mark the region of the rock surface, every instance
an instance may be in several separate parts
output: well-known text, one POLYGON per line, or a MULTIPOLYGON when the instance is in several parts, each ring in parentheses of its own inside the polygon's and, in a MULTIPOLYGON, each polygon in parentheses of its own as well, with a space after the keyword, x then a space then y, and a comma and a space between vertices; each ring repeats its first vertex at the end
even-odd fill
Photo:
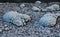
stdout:
POLYGON ((52 13, 48 13, 46 14, 42 17, 41 18, 39 21, 39 24, 45 27, 53 26, 56 25, 58 15, 57 17, 56 15, 52 13))
POLYGON ((36 1, 35 4, 41 4, 43 2, 40 1, 36 1))
POLYGON ((32 8, 33 11, 40 11, 40 9, 34 6, 32 8))
POLYGON ((27 14, 22 14, 15 11, 10 11, 6 13, 3 15, 3 20, 7 22, 10 22, 18 26, 21 26, 22 24, 22 26, 26 24, 25 22, 28 22, 26 21, 31 20, 30 16, 26 15, 27 14))
POLYGON ((25 6, 26 7, 22 8, 19 6, 23 3, 4 3, 0 4, 0 27, 1 31, 0 32, 0 37, 60 37, 60 18, 58 18, 56 26, 54 27, 48 28, 50 27, 46 27, 40 26, 38 29, 39 24, 38 26, 40 18, 43 16, 45 15, 43 14, 50 13, 58 13, 59 12, 60 14, 60 11, 51 11, 53 12, 49 11, 48 12, 44 11, 45 12, 40 11, 36 12, 31 9, 31 7, 35 6, 39 8, 42 7, 40 8, 45 8, 47 6, 48 8, 48 5, 59 4, 60 4, 59 2, 52 2, 50 3, 46 4, 48 3, 41 3, 40 5, 36 6, 38 4, 32 3, 25 3, 24 2, 25 6), (19 13, 26 14, 30 16, 31 16, 32 19, 31 22, 26 22, 28 23, 24 26, 20 27, 18 27, 11 23, 5 22, 4 21, 2 17, 4 14, 8 12, 9 11, 17 11, 19 13), (34 26, 37 25, 37 27, 34 26), (37 23, 36 24, 36 22, 37 22, 37 23), (2 27, 3 28, 1 28, 1 27, 2 27), (1 34, 2 33, 4 34, 1 34))
POLYGON ((49 6, 44 9, 41 10, 43 11, 50 11, 59 10, 59 5, 58 4, 54 4, 54 5, 49 6))

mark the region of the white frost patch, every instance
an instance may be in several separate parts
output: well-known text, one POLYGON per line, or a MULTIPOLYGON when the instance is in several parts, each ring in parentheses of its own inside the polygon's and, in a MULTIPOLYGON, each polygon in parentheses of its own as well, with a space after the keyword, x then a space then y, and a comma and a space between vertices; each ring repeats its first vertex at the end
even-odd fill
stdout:
POLYGON ((41 1, 36 1, 35 4, 41 4, 41 1))
POLYGON ((40 11, 40 9, 35 6, 33 6, 32 9, 34 11, 40 11))
POLYGON ((30 16, 26 15, 27 14, 22 14, 15 11, 10 11, 6 13, 3 15, 3 20, 7 22, 10 22, 18 26, 20 26, 23 25, 21 26, 26 25, 26 22, 30 20, 31 20, 30 16))

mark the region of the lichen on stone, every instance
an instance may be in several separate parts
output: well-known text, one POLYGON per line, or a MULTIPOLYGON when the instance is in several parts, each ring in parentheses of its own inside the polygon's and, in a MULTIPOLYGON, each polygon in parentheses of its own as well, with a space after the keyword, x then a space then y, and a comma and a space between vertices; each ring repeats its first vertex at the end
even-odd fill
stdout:
POLYGON ((10 12, 6 12, 3 16, 3 19, 4 21, 12 23, 18 26, 21 26, 26 25, 26 22, 32 19, 30 17, 29 15, 19 13, 15 11, 8 11, 10 12))

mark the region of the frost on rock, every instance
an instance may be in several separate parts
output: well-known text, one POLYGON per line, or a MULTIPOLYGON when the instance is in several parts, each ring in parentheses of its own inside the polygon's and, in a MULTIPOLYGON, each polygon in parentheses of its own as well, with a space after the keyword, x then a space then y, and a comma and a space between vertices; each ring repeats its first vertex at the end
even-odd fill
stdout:
POLYGON ((41 4, 41 1, 36 1, 35 4, 41 4))
POLYGON ((8 12, 3 15, 3 19, 4 21, 12 23, 18 26, 21 26, 26 25, 26 21, 27 23, 30 19, 31 20, 30 16, 26 15, 27 14, 22 14, 15 11, 12 11, 8 12))
POLYGON ((42 17, 41 18, 39 21, 39 26, 48 27, 54 26, 56 23, 58 15, 57 17, 56 15, 51 13, 48 13, 46 14, 42 17))
POLYGON ((25 4, 23 3, 19 6, 22 8, 26 7, 25 6, 25 4))
POLYGON ((41 10, 44 11, 50 11, 59 10, 59 5, 57 4, 53 4, 55 5, 52 5, 41 10))
POLYGON ((42 9, 40 9, 35 6, 33 6, 32 9, 34 11, 40 11, 42 9))

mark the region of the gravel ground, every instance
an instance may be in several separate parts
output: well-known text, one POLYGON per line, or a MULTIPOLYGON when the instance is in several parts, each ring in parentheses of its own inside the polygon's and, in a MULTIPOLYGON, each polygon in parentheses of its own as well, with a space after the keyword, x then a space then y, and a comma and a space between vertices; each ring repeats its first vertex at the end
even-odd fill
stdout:
POLYGON ((60 11, 50 11, 46 12, 48 11, 44 12, 45 11, 41 12, 43 11, 36 11, 32 10, 32 7, 35 6, 39 8, 43 8, 50 5, 55 4, 60 4, 59 2, 54 2, 56 3, 51 2, 53 3, 47 3, 49 4, 45 3, 38 4, 30 3, 0 3, 0 37, 60 37, 60 19, 59 17, 56 25, 57 26, 52 27, 48 28, 50 27, 42 27, 42 26, 38 28, 38 26, 36 27, 34 26, 40 24, 35 22, 39 22, 37 21, 45 14, 49 12, 52 13, 55 13, 60 12, 60 11), (10 23, 4 22, 2 18, 2 17, 4 14, 5 13, 8 11, 16 11, 20 13, 26 14, 30 16, 31 16, 32 20, 28 22, 26 26, 24 26, 18 27, 10 23), (20 6, 21 4, 25 4, 26 5, 21 8, 20 6))

